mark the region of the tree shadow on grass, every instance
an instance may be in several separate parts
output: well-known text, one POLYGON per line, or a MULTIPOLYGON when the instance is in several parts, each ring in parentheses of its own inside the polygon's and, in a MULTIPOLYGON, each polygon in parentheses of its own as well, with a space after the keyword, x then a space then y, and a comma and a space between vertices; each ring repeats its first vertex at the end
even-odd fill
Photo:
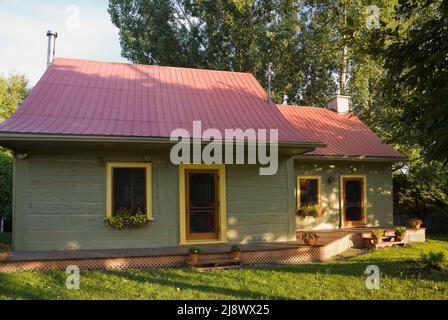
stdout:
MULTIPOLYGON (((109 271, 108 273, 117 276, 125 278, 130 281, 142 283, 148 282, 173 288, 179 288, 182 290, 187 290, 198 291, 209 294, 217 294, 240 299, 254 299, 267 298, 279 300, 287 300, 292 298, 286 296, 257 292, 251 290, 227 288, 223 286, 219 286, 219 281, 223 272, 226 272, 225 275, 229 277, 230 273, 224 271, 202 274, 197 273, 200 275, 216 278, 215 285, 208 285, 198 282, 193 283, 190 278, 186 278, 185 275, 179 275, 169 272, 169 273, 152 270, 147 270, 144 274, 140 273, 136 274, 124 271, 109 271)), ((233 275, 238 271, 232 271, 233 275)), ((234 281, 237 281, 236 276, 234 281)))
MULTIPOLYGON (((374 259, 366 261, 348 261, 332 263, 312 264, 281 266, 258 267, 253 269, 263 272, 277 272, 288 273, 292 275, 305 274, 321 274, 326 275, 349 276, 355 277, 366 276, 365 271, 368 266, 373 265, 378 266, 381 273, 391 279, 395 279, 400 280, 408 278, 415 278, 415 273, 412 272, 413 265, 410 260, 391 260, 374 259)), ((448 281, 448 272, 435 272, 433 273, 419 276, 418 278, 430 281, 448 281)))
POLYGON ((29 286, 25 286, 26 284, 17 277, 16 277, 14 273, 0 273, 0 294, 6 297, 13 299, 38 300, 51 299, 55 298, 44 290, 37 288, 29 286))

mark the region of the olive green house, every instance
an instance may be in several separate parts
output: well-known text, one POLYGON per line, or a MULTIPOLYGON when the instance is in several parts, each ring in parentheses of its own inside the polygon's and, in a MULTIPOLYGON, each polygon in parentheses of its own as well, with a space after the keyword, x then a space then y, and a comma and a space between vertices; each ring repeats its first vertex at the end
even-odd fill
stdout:
POLYGON ((23 104, 12 117, 0 124, 0 145, 14 152, 13 247, 17 251, 148 248, 207 244, 294 241, 298 230, 349 228, 355 226, 388 226, 392 224, 392 180, 391 163, 402 160, 402 155, 383 143, 358 119, 349 113, 347 97, 336 95, 324 109, 270 104, 267 93, 251 74, 245 73, 113 63, 56 58, 23 104), (172 138, 173 131, 181 129, 190 134, 190 142, 201 150, 208 148, 201 135, 209 129, 224 131, 228 129, 270 133, 268 138, 258 135, 253 139, 248 136, 223 143, 233 147, 223 163, 209 163, 205 161, 173 162, 172 151, 178 141, 172 138), (249 158, 251 146, 272 146, 277 137, 278 143, 270 155, 276 166, 274 174, 260 174, 260 169, 269 166, 266 162, 249 158), (138 214, 145 216, 145 223, 139 227, 113 228, 105 224, 109 219, 125 214, 132 216, 138 214), (238 145, 246 156, 242 163, 235 161, 238 145), (201 122, 202 131, 198 134, 194 129, 194 122, 201 122))

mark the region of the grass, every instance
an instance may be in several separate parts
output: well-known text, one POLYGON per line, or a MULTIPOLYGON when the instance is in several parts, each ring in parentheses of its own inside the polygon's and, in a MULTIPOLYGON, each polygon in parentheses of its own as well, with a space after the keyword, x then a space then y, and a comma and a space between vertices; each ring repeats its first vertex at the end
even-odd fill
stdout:
POLYGON ((438 272, 427 275, 415 277, 406 272, 409 260, 418 259, 422 252, 441 251, 448 255, 448 236, 444 237, 433 237, 426 243, 413 244, 403 248, 387 248, 363 254, 356 252, 352 255, 347 254, 343 257, 326 263, 288 266, 248 268, 221 272, 199 273, 186 269, 168 269, 147 271, 143 270, 117 271, 81 271, 81 290, 69 290, 65 288, 66 275, 64 271, 0 273, 0 299, 207 299, 382 299, 448 299, 448 273, 438 272), (381 288, 377 290, 367 290, 365 285, 366 277, 364 271, 368 265, 377 265, 381 271, 381 288))

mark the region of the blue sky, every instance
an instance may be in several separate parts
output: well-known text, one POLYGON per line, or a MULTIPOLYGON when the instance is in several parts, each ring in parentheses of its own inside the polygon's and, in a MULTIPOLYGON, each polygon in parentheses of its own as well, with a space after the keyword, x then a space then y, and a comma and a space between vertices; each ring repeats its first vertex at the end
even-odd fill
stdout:
POLYGON ((11 72, 17 72, 25 74, 30 81, 31 87, 39 80, 46 68, 47 30, 56 30, 59 34, 56 46, 56 57, 62 57, 111 61, 127 61, 121 57, 118 33, 118 29, 110 22, 110 17, 107 11, 108 0, 0 0, 0 73, 7 74, 11 72))

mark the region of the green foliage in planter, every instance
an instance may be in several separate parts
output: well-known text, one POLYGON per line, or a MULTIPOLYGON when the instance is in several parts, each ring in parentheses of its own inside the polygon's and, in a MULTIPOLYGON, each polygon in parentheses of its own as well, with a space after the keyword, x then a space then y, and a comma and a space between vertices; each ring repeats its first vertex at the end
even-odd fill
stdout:
POLYGON ((116 211, 114 216, 105 218, 104 221, 107 226, 112 229, 118 230, 122 230, 128 228, 139 228, 144 226, 149 223, 147 216, 140 209, 134 214, 131 213, 131 211, 125 208, 121 208, 116 211))
POLYGON ((383 237, 385 233, 384 230, 380 229, 376 229, 371 232, 371 236, 376 239, 378 239, 382 238, 382 235, 383 237))
POLYGON ((136 228, 142 227, 146 225, 149 221, 146 215, 141 212, 137 213, 137 214, 129 216, 128 221, 128 226, 130 226, 136 228))
POLYGON ((318 239, 319 237, 316 233, 310 232, 304 232, 302 235, 302 240, 307 239, 318 239))
POLYGON ((395 236, 398 238, 403 238, 405 235, 407 231, 406 227, 397 227, 395 230, 395 236))
POLYGON ((297 214, 298 216, 303 218, 308 217, 315 217, 315 218, 319 216, 320 208, 320 206, 318 205, 312 205, 308 204, 303 206, 298 210, 297 214))
POLYGON ((230 252, 241 252, 241 248, 240 247, 236 245, 232 245, 230 249, 230 252))
POLYGON ((125 216, 113 216, 111 217, 106 217, 104 220, 105 223, 109 228, 117 230, 122 230, 126 228, 127 226, 127 220, 125 216))
POLYGON ((189 254, 200 254, 202 253, 202 249, 195 247, 190 247, 189 250, 189 254))

